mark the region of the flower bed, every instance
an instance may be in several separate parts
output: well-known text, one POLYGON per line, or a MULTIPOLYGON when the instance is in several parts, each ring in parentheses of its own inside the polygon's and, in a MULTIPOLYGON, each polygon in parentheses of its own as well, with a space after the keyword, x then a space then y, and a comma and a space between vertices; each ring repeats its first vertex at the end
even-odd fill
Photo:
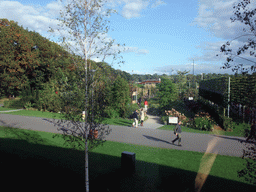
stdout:
POLYGON ((170 116, 174 117, 178 117, 179 120, 183 122, 182 123, 186 122, 187 121, 187 117, 183 114, 182 114, 176 110, 172 108, 172 110, 165 110, 165 114, 169 117, 170 116))

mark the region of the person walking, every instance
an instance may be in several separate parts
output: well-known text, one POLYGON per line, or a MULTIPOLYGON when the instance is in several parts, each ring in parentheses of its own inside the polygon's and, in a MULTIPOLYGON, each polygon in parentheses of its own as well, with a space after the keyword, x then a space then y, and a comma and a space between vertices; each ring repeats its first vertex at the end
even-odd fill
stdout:
POLYGON ((145 115, 144 117, 144 112, 143 108, 141 108, 140 113, 141 126, 143 126, 144 119, 145 115))
POLYGON ((254 118, 251 126, 250 134, 246 140, 247 143, 249 140, 249 139, 253 139, 254 138, 256 142, 256 125, 255 120, 254 118))
POLYGON ((138 126, 138 110, 135 110, 133 114, 133 117, 134 121, 132 125, 134 128, 134 124, 136 129, 138 126))
POLYGON ((180 125, 181 125, 181 121, 180 120, 174 129, 174 133, 177 137, 173 140, 172 139, 172 144, 174 144, 174 142, 178 140, 178 146, 181 146, 181 133, 182 131, 180 125))
POLYGON ((145 98, 144 104, 145 108, 145 112, 147 112, 148 104, 147 98, 146 100, 145 98))

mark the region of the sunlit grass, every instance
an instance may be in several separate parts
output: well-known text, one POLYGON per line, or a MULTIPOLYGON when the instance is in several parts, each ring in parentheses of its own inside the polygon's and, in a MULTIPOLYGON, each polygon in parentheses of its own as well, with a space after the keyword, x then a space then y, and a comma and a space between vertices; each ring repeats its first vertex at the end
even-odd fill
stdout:
MULTIPOLYGON (((124 151, 132 152, 136 154, 136 170, 139 176, 143 178, 150 177, 148 170, 152 175, 156 174, 155 180, 160 183, 161 179, 164 179, 165 174, 177 174, 173 172, 166 173, 164 170, 168 169, 183 170, 183 179, 191 176, 195 177, 200 165, 203 153, 198 152, 178 150, 161 148, 130 144, 107 141, 103 145, 95 148, 89 153, 94 157, 90 168, 93 173, 100 175, 116 169, 120 162, 113 162, 114 157, 120 161, 121 153, 124 151), (105 158, 95 158, 101 156, 105 158), (186 177, 186 170, 188 174, 186 177)), ((68 145, 64 145, 64 139, 60 137, 52 137, 57 134, 52 133, 13 128, 0 127, 0 132, 1 150, 10 151, 10 153, 28 153, 32 156, 38 155, 45 159, 52 159, 60 163, 73 169, 77 169, 78 162, 82 163, 84 160, 84 156, 82 152, 85 148, 78 148, 71 153, 62 154, 61 148, 71 149, 72 147, 68 145), (67 161, 72 164, 73 160, 75 162, 76 166, 67 165, 67 161)), ((243 168, 245 160, 238 157, 234 157, 218 155, 211 169, 209 176, 215 176, 210 180, 214 183, 214 177, 221 178, 234 181, 247 183, 238 177, 237 172, 243 168)), ((80 165, 82 170, 79 171, 83 172, 82 165, 80 165)), ((228 184, 224 184, 225 186, 229 188, 228 184)), ((194 177, 189 179, 193 181, 194 177)))

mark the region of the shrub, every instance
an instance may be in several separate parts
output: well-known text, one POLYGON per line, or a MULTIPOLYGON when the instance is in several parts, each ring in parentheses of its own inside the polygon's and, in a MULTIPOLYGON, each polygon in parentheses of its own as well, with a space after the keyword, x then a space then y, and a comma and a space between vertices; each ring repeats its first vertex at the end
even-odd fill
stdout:
POLYGON ((151 103, 150 108, 148 108, 147 112, 152 115, 158 115, 156 116, 161 115, 161 111, 159 105, 157 104, 152 104, 151 103))
POLYGON ((212 122, 205 117, 196 117, 194 120, 194 128, 201 130, 205 130, 210 131, 212 130, 213 126, 212 122))
POLYGON ((163 123, 166 122, 168 122, 168 116, 161 116, 161 118, 160 118, 163 123))
POLYGON ((57 112, 61 111, 63 104, 62 100, 60 99, 59 92, 55 90, 55 83, 53 79, 52 81, 50 81, 45 84, 44 85, 44 89, 39 91, 38 96, 39 94, 39 99, 36 101, 35 106, 38 110, 42 110, 42 109, 46 111, 46 110, 52 112, 57 112))
POLYGON ((9 108, 15 108, 18 109, 16 108, 20 109, 24 107, 25 102, 22 100, 10 100, 8 101, 4 101, 4 107, 9 108))
POLYGON ((106 115, 106 117, 111 118, 118 118, 119 117, 119 113, 114 109, 111 107, 106 107, 104 111, 106 115))
POLYGON ((125 114, 125 118, 130 118, 130 117, 136 109, 139 109, 139 106, 136 104, 130 104, 130 102, 127 106, 126 113, 125 114))
POLYGON ((225 131, 233 131, 233 130, 235 126, 234 122, 231 120, 233 119, 225 116, 223 116, 221 117, 223 122, 222 123, 223 127, 225 131))
POLYGON ((183 122, 182 123, 188 122, 187 121, 187 117, 183 114, 182 114, 174 109, 172 107, 172 110, 167 110, 169 111, 165 110, 165 114, 168 116, 178 117, 179 120, 183 122))
POLYGON ((250 133, 251 127, 251 125, 246 123, 244 123, 243 122, 242 127, 240 130, 241 134, 245 137, 248 137, 250 133))

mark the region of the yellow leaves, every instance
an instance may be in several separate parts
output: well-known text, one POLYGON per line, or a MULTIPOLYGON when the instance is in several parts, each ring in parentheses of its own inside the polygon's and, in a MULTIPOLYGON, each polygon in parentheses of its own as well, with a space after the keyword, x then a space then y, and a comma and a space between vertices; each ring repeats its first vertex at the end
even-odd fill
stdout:
POLYGON ((21 34, 15 34, 18 38, 21 37, 21 34))

